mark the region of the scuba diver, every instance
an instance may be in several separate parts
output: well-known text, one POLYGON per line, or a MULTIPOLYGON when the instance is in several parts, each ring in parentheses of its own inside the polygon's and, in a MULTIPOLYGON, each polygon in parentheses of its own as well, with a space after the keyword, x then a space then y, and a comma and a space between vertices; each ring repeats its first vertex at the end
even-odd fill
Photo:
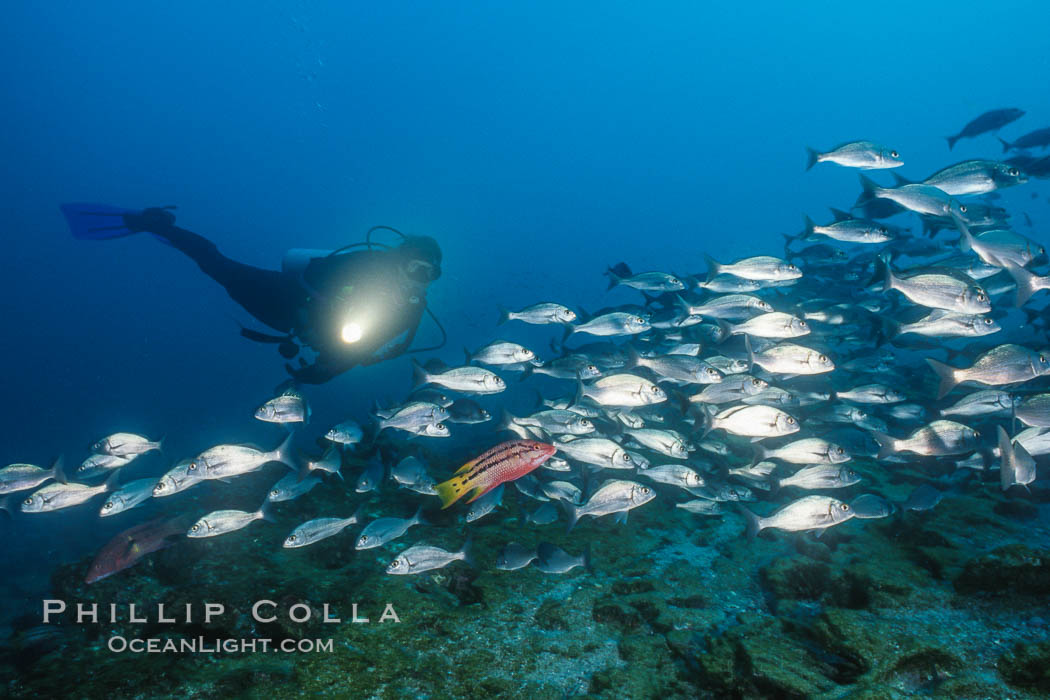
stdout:
POLYGON ((321 384, 357 365, 373 364, 405 353, 413 341, 424 310, 432 317, 442 334, 442 342, 428 351, 444 345, 444 330, 426 304, 427 287, 440 277, 442 252, 434 239, 424 236, 407 236, 387 226, 370 228, 365 240, 333 251, 291 250, 285 255, 280 271, 257 268, 226 258, 210 240, 175 225, 174 207, 150 208, 141 211, 127 210, 101 204, 63 204, 61 208, 73 235, 79 239, 110 239, 148 232, 190 257, 204 273, 223 286, 230 297, 261 323, 281 334, 275 335, 241 327, 241 335, 254 341, 278 344, 281 355, 289 360, 299 355, 298 366, 284 365, 295 382, 321 384), (403 239, 396 248, 370 240, 376 230, 392 231, 403 239), (317 356, 311 364, 300 355, 300 345, 312 349, 317 356))

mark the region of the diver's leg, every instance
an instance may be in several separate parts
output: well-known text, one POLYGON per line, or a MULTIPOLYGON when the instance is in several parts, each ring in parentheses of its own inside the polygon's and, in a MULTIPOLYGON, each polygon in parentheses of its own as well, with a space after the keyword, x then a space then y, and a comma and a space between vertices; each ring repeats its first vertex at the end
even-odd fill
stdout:
POLYGON ((289 334, 295 324, 297 310, 303 302, 305 293, 300 286, 279 271, 261 269, 235 261, 221 254, 214 243, 195 233, 170 225, 153 227, 148 231, 161 237, 196 262, 202 271, 225 288, 229 296, 259 321, 276 330, 289 334))

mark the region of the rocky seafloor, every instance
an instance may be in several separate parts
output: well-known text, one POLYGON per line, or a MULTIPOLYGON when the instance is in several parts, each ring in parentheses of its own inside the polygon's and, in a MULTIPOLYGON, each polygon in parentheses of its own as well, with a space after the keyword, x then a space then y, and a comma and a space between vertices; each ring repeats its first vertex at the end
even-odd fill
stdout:
MULTIPOLYGON (((930 511, 898 513, 883 520, 852 520, 817 537, 767 532, 749 543, 740 516, 700 517, 655 501, 632 512, 627 524, 587 519, 568 535, 563 524, 519 527, 515 500, 469 527, 454 510, 427 512, 432 524, 418 527, 385 548, 357 552, 352 547, 358 528, 299 551, 280 548, 292 526, 319 513, 340 514, 362 499, 349 484, 314 490, 308 504, 284 503, 277 509, 278 525, 258 524, 226 537, 182 542, 90 587, 82 582, 90 559, 58 566, 52 577, 52 595, 71 602, 165 604, 169 611, 205 601, 223 603, 228 613, 209 624, 128 623, 74 624, 68 614, 62 624, 41 626, 38 614, 9 627, 0 652, 0 686, 9 697, 155 698, 311 697, 552 698, 585 697, 816 698, 1033 698, 1050 696, 1050 492, 1002 495, 994 474, 976 479, 930 511), (331 653, 155 654, 112 653, 106 641, 116 633, 131 638, 208 638, 333 639, 331 653), (593 572, 578 568, 564 575, 494 569, 497 552, 510 539, 529 545, 546 539, 574 553, 593 547, 593 572), (414 577, 385 575, 384 568, 394 553, 420 541, 457 550, 471 530, 475 568, 462 562, 414 577), (275 600, 279 611, 305 601, 316 611, 309 623, 257 624, 250 616, 252 601, 275 600), (344 620, 340 625, 319 622, 323 602, 344 620), (401 623, 376 621, 387 602, 395 607, 401 623), (371 623, 349 623, 353 603, 371 623)), ((902 502, 922 476, 917 466, 889 473, 860 459, 855 462, 866 483, 844 491, 848 496, 870 490, 902 502)), ((403 498, 404 513, 392 513, 388 495, 368 501, 366 516, 410 515, 415 501, 403 498)), ((272 476, 254 475, 229 489, 255 490, 272 476)), ((212 495, 198 497, 200 507, 214 506, 212 495)))

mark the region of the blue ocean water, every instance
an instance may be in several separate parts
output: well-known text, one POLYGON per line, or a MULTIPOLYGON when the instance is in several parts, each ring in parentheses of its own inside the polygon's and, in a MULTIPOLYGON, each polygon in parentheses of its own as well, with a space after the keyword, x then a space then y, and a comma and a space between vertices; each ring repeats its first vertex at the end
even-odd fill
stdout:
MULTIPOLYGON (((993 136, 961 141, 949 155, 944 138, 987 109, 1017 105, 1028 115, 1002 132, 1011 137, 1049 122, 1047 6, 1040 2, 960 3, 541 3, 521 4, 274 2, 215 4, 194 0, 169 5, 123 2, 14 4, 5 11, 0 43, 6 109, 0 111, 4 246, 0 269, 4 403, 0 461, 45 464, 58 453, 77 464, 95 439, 119 429, 166 437, 166 454, 183 455, 229 440, 274 444, 279 434, 250 415, 286 376, 275 348, 239 338, 237 324, 251 319, 185 257, 147 235, 100 242, 74 241, 57 207, 65 201, 100 201, 133 208, 173 204, 179 224, 214 241, 226 256, 273 269, 289 247, 334 248, 357 241, 377 223, 436 238, 444 251, 444 274, 428 297, 448 333, 449 345, 432 355, 456 365, 463 353, 498 337, 497 311, 551 298, 589 311, 638 299, 625 289, 606 292, 604 270, 621 259, 637 270, 705 271, 704 253, 722 261, 783 250, 782 234, 798 232, 804 212, 823 221, 828 203, 851 203, 859 190, 854 172, 829 166, 804 173, 806 145, 821 149, 862 137, 890 144, 907 154, 903 175, 918 178, 965 157, 1000 157, 993 136)), ((129 522, 101 522, 91 507, 34 523, 24 516, 5 524, 3 597, 12 612, 35 603, 52 565, 92 552, 129 522)), ((352 415, 364 420, 373 403, 400 400, 410 387, 411 365, 405 356, 305 390, 319 426, 352 415)), ((1004 201, 1023 205, 1040 233, 1050 219, 1045 196, 1029 202, 1027 191, 1004 192, 1004 201)), ((519 328, 515 339, 544 348, 551 333, 519 328)), ((438 330, 425 319, 417 343, 438 339, 438 330)), ((143 474, 166 466, 160 457, 143 474)))

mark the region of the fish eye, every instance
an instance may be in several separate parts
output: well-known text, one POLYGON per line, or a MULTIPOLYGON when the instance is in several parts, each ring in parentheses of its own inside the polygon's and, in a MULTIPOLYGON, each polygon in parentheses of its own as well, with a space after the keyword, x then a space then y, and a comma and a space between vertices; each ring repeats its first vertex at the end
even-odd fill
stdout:
POLYGON ((197 462, 195 461, 189 464, 187 468, 187 471, 195 471, 197 468, 197 462))
POLYGON ((447 430, 447 427, 442 423, 438 423, 437 425, 436 423, 436 428, 438 431, 442 431, 447 430))
POLYGON ((111 502, 107 501, 104 505, 102 509, 103 510, 110 510, 113 508, 114 504, 111 502))
POLYGON ((799 320, 799 325, 804 328, 807 326, 806 322, 803 320, 799 320))
POLYGON ((297 539, 296 535, 290 535, 286 540, 287 543, 293 543, 297 541, 297 539))
POLYGON ((899 154, 896 150, 892 150, 889 155, 893 158, 899 158, 899 154))
POLYGON ((191 528, 191 532, 196 532, 200 530, 200 525, 198 524, 194 524, 191 528))
POLYGON ((789 264, 788 267, 789 270, 793 271, 797 270, 797 267, 793 264, 789 264))
POLYGON ((840 508, 843 512, 847 512, 850 510, 850 506, 846 503, 842 503, 841 505, 840 503, 840 508))
POLYGON ((591 427, 591 424, 592 425, 590 420, 585 418, 583 418, 579 421, 579 425, 582 427, 591 427))
POLYGON ((30 505, 33 503, 33 499, 31 497, 26 499, 23 502, 24 505, 30 505))
POLYGON ((752 380, 752 385, 756 387, 760 387, 760 380, 756 378, 755 378, 753 379, 752 380))
POLYGON ((532 357, 534 353, 530 350, 528 349, 524 349, 522 354, 526 357, 532 357))
POLYGON ((717 371, 713 368, 709 368, 706 370, 707 374, 711 376, 715 376, 717 371))
POLYGON ((1019 175, 1019 172, 1017 168, 1009 168, 1008 173, 1011 177, 1015 177, 1019 175))
POLYGON ((986 325, 990 325, 992 324, 992 320, 989 318, 985 318, 984 321, 986 325))
POLYGON ((503 379, 497 376, 494 381, 496 385, 502 385, 503 383, 503 379))
POLYGON ((960 204, 959 207, 960 212, 964 213, 968 210, 967 209, 966 205, 962 204, 960 204))
POLYGON ((1040 355, 1039 358, 1039 362, 1042 364, 1046 364, 1047 361, 1043 355, 1040 355))
POLYGON ((821 354, 818 358, 818 360, 822 363, 824 363, 828 361, 828 359, 826 355, 821 354))
POLYGON ((642 487, 641 491, 643 494, 647 494, 650 492, 650 488, 648 487, 642 487))
POLYGON ((836 453, 842 455, 840 454, 844 454, 844 449, 841 447, 837 447, 836 449, 836 453))
POLYGON ((978 292, 977 297, 978 301, 985 301, 989 298, 982 292, 978 292))
POLYGON ((278 489, 274 489, 271 491, 271 495, 275 497, 278 496, 279 496, 280 492, 278 489))
POLYGON ((590 372, 596 373, 600 371, 599 370, 597 366, 593 364, 587 366, 587 370, 590 372))
POLYGON ((655 394, 660 392, 660 388, 657 386, 655 385, 651 387, 651 392, 655 394))
POLYGON ((622 458, 624 462, 629 462, 631 461, 631 457, 628 453, 624 453, 622 458))
POLYGON ((634 321, 639 324, 643 324, 645 322, 643 318, 641 317, 635 317, 634 321))
POLYGON ((789 416, 788 416, 786 420, 786 421, 789 425, 793 425, 795 423, 795 419, 793 417, 789 416))
POLYGON ((358 543, 360 544, 364 544, 368 541, 368 537, 363 535, 359 538, 358 543))

